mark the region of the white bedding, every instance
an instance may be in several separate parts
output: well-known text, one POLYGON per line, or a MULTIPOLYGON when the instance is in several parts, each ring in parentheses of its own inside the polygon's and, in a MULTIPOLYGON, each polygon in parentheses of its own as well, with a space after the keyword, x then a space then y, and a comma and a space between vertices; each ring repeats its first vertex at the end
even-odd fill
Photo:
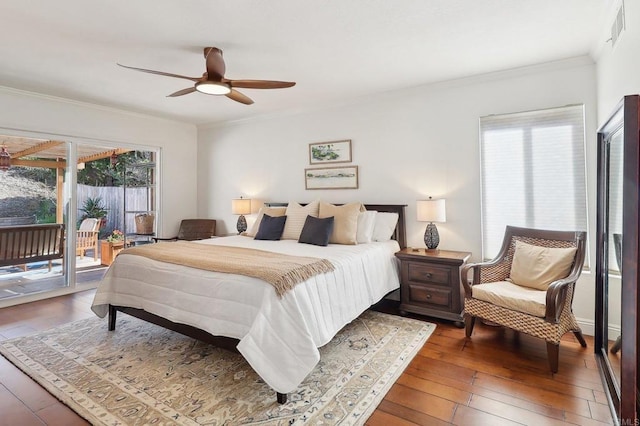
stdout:
POLYGON ((326 258, 334 264, 336 271, 316 276, 300 284, 280 298, 271 285, 259 279, 237 275, 213 272, 157 261, 123 252, 114 261, 99 286, 91 308, 100 317, 107 316, 109 304, 142 309, 175 322, 187 324, 204 330, 214 335, 226 336, 239 339, 238 349, 264 381, 279 393, 292 392, 320 360, 318 348, 329 342, 340 329, 389 292, 399 287, 398 264, 393 254, 400 249, 397 242, 393 241, 354 245, 332 245, 321 247, 298 243, 294 240, 262 241, 240 236, 201 240, 199 243, 255 248, 293 255, 326 258))

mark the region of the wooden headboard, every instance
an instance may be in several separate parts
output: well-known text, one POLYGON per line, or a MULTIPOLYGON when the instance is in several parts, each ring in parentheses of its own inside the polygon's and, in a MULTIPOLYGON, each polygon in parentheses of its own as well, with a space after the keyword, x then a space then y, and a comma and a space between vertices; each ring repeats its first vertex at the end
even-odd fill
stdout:
MULTIPOLYGON (((397 241, 401 249, 407 248, 406 233, 406 226, 405 209, 406 205, 394 204, 364 204, 367 210, 374 210, 380 212, 398 213, 398 220, 392 238, 397 241)), ((265 202, 264 205, 270 207, 286 207, 289 203, 275 202, 265 202)), ((300 204, 304 206, 305 204, 300 204)))

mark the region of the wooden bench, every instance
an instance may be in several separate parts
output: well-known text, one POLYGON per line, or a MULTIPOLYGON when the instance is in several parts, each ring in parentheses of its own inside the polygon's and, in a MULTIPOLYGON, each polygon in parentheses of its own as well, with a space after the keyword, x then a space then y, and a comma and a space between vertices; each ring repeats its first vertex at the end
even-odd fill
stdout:
POLYGON ((29 225, 6 227, 0 227, 0 267, 18 265, 41 261, 49 261, 49 270, 51 270, 51 261, 57 259, 62 259, 64 256, 64 224, 36 224, 34 225, 29 225))
POLYGON ((0 217, 0 227, 11 227, 15 226, 35 224, 36 222, 36 215, 31 216, 15 217, 0 217))

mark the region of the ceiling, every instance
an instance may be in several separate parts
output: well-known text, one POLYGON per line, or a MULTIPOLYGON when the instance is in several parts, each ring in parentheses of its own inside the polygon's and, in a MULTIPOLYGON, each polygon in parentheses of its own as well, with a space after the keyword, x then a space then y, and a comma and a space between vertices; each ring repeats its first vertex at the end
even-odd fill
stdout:
POLYGON ((187 0, 179 1, 161 0, 1 0, 0 5, 0 86, 8 87, 134 111, 196 124, 214 123, 346 102, 371 94, 590 54, 597 44, 611 0, 187 0), (294 88, 269 90, 239 89, 256 102, 248 106, 223 97, 195 93, 172 99, 165 96, 190 85, 190 81, 137 72, 118 67, 116 63, 196 77, 204 73, 203 47, 216 46, 224 51, 227 78, 296 81, 294 88))

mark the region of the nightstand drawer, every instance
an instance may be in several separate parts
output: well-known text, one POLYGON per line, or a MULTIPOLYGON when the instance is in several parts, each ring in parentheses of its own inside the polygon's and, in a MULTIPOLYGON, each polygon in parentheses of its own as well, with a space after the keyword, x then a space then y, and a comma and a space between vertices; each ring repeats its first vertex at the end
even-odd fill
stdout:
POLYGON ((408 278, 410 282, 426 283, 430 283, 444 285, 449 285, 451 274, 451 268, 445 267, 434 266, 422 263, 414 262, 409 262, 407 266, 408 270, 408 278))
POLYGON ((444 289, 421 285, 409 284, 409 298, 410 302, 424 303, 441 306, 447 308, 451 306, 451 289, 444 289))
POLYGON ((460 324, 463 319, 464 295, 462 291, 460 276, 460 270, 472 254, 465 252, 439 250, 429 251, 422 249, 406 248, 394 254, 400 261, 401 282, 400 295, 401 302, 399 308, 400 314, 405 315, 409 312, 455 321, 460 324))

